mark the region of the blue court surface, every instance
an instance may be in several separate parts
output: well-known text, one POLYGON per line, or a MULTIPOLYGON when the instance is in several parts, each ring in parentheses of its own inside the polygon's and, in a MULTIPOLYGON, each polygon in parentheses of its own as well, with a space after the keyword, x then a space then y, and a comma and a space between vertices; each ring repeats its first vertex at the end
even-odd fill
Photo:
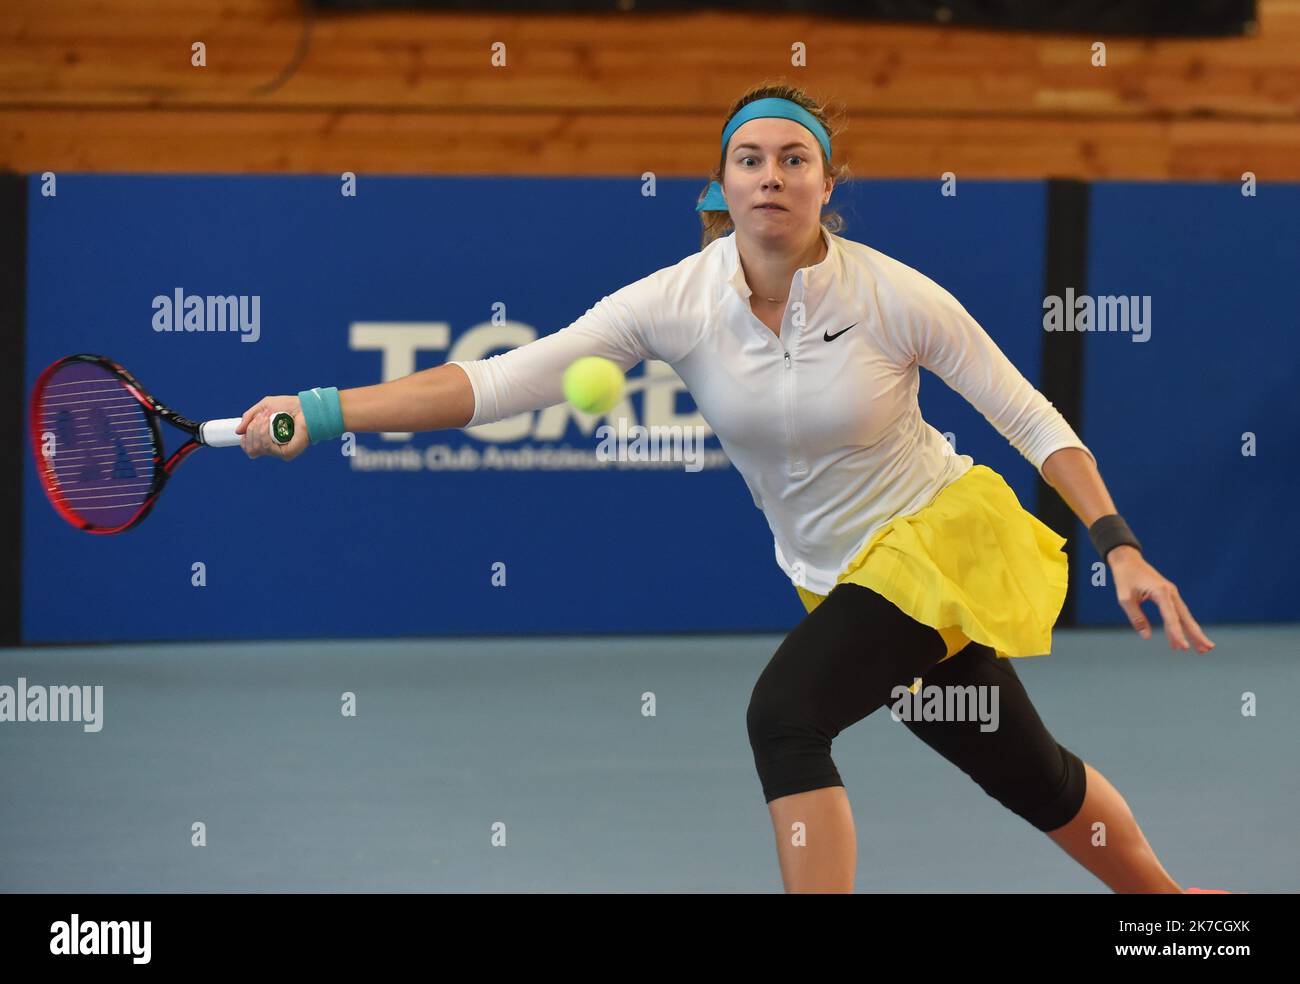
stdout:
MULTIPOLYGON (((780 641, 779 635, 168 644, 0 650, 0 686, 103 686, 100 731, 77 722, 15 721, 0 724, 1 890, 11 892, 292 892, 761 893, 782 891, 771 829, 744 728, 748 693, 780 641), (193 846, 194 824, 203 824, 206 846, 193 846), (342 713, 346 693, 355 694, 355 717, 342 713)), ((1295 708, 1300 702, 1300 631, 1296 627, 1205 626, 1218 647, 1207 655, 1171 652, 1160 635, 1145 643, 1128 629, 1058 630, 1053 655, 1015 663, 1040 714, 1055 737, 1105 774, 1125 796, 1159 858, 1179 884, 1257 893, 1297 891, 1300 875, 1294 844, 1300 797, 1295 708), (1241 713, 1247 694, 1255 694, 1255 715, 1241 713)), ((886 708, 842 733, 832 751, 852 801, 859 842, 858 892, 1105 893, 1105 886, 890 718, 886 708)))

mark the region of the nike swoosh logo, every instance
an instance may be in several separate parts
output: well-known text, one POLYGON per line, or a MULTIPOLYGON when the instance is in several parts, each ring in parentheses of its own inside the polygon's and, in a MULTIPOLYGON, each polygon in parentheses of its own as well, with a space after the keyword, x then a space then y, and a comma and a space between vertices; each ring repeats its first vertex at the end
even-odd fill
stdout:
POLYGON ((828 332, 824 334, 824 341, 829 342, 843 334, 852 328, 856 326, 857 322, 838 332, 833 335, 828 332))

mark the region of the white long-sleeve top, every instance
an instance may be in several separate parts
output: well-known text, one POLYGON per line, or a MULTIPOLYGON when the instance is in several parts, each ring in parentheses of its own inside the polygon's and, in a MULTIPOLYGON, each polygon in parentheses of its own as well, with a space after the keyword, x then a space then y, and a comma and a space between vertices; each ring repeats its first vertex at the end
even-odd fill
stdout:
POLYGON ((644 359, 660 359, 674 368, 747 485, 773 532, 776 561, 793 582, 821 595, 829 591, 848 562, 875 531, 893 518, 918 511, 974 464, 970 455, 955 454, 941 433, 922 419, 918 404, 919 366, 928 368, 969 401, 1038 471, 1055 450, 1074 446, 1091 453, 1055 407, 1027 381, 956 298, 928 277, 869 246, 822 231, 829 250, 821 263, 795 271, 779 337, 753 313, 734 235, 719 238, 698 252, 607 295, 567 327, 510 351, 481 360, 455 361, 468 375, 476 401, 470 427, 561 403, 563 371, 578 357, 594 355, 610 359, 626 371, 644 359))

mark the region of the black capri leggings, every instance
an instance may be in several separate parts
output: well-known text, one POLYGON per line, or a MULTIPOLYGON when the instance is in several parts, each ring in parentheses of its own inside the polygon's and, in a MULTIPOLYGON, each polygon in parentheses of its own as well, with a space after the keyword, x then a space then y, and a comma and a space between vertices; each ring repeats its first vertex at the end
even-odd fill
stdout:
POLYGON ((832 740, 844 729, 881 707, 895 703, 894 688, 923 677, 923 686, 998 686, 998 728, 982 732, 980 721, 904 721, 910 730, 973 779, 989 795, 1045 833, 1065 825, 1080 811, 1086 790, 1083 761, 1055 741, 1041 721, 1009 659, 998 658, 989 647, 973 642, 944 663, 945 645, 938 631, 913 619, 881 595, 857 584, 841 583, 787 636, 755 684, 747 714, 750 741, 766 802, 784 796, 843 783, 830 755, 832 740))

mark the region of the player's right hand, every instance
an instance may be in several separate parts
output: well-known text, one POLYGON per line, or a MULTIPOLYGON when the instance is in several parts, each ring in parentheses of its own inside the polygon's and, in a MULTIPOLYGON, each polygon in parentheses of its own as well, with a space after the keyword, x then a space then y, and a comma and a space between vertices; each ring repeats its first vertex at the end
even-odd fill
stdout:
POLYGON ((291 460, 303 452, 310 444, 308 431, 297 396, 270 396, 264 398, 244 413, 234 433, 241 435, 240 445, 251 459, 261 456, 274 456, 286 461, 291 460), (294 436, 288 444, 280 445, 272 441, 269 432, 269 422, 274 414, 282 411, 290 413, 294 420, 294 436))

